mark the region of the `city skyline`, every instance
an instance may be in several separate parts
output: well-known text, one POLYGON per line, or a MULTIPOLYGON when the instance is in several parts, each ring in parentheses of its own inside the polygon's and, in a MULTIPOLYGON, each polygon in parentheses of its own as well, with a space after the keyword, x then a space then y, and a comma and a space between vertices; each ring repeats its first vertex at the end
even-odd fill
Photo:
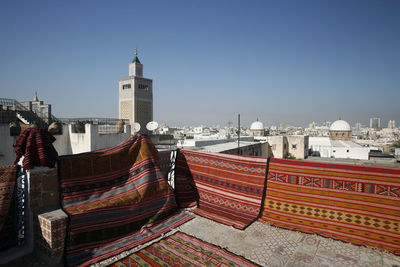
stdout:
POLYGON ((0 2, 1 55, 0 62, 0 79, 1 97, 14 98, 20 101, 31 100, 36 90, 40 99, 52 105, 54 115, 60 117, 118 117, 118 78, 128 75, 128 65, 134 56, 134 49, 138 47, 139 57, 144 67, 144 76, 154 80, 154 120, 172 125, 225 125, 230 121, 236 124, 237 114, 241 113, 242 125, 247 126, 257 119, 268 125, 284 122, 296 126, 307 126, 311 122, 335 121, 340 117, 353 125, 357 122, 367 125, 371 117, 380 117, 384 128, 389 120, 400 121, 400 110, 398 103, 400 96, 400 34, 399 1, 350 1, 321 2, 317 1, 253 2, 249 5, 243 2, 220 1, 216 3, 207 1, 186 3, 182 1, 145 3, 122 1, 115 3, 103 1, 92 1, 65 3, 48 1, 32 2, 0 2))

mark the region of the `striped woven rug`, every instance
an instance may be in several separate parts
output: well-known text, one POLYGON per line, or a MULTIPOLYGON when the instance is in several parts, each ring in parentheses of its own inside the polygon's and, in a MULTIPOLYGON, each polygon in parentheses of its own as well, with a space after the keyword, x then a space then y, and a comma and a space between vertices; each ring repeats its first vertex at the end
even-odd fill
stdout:
POLYGON ((113 265, 111 265, 117 267, 140 266, 222 266, 259 266, 241 257, 233 254, 226 250, 178 231, 177 233, 161 240, 121 260, 113 265))
POLYGON ((267 159, 265 158, 248 157, 214 153, 209 153, 186 150, 179 150, 177 158, 175 184, 175 191, 178 204, 181 207, 190 207, 198 204, 198 208, 194 210, 195 213, 202 216, 224 224, 233 226, 239 229, 243 229, 255 220, 260 212, 265 180, 267 159))
POLYGON ((193 218, 193 216, 183 213, 172 216, 176 210, 176 204, 172 190, 161 172, 157 162, 157 152, 149 137, 139 134, 129 138, 118 146, 93 152, 59 157, 59 176, 61 184, 61 195, 62 207, 69 217, 66 248, 66 261, 68 265, 75 265, 86 266, 97 262, 149 241, 193 218))
POLYGON ((390 251, 400 256, 400 168, 382 168, 340 164, 320 163, 306 161, 277 159, 272 158, 270 162, 267 186, 267 192, 262 220, 284 228, 302 231, 309 233, 314 233, 352 243, 374 247, 390 251))

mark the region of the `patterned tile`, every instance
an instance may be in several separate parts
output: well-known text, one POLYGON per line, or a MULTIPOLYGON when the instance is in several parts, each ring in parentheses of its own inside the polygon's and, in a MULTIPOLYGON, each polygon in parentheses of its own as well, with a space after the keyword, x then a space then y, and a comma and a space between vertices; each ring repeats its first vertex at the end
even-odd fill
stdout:
POLYGON ((209 220, 198 216, 194 220, 180 227, 182 231, 225 248, 234 253, 245 257, 263 266, 283 266, 287 267, 296 266, 296 267, 303 266, 311 267, 316 266, 358 267, 371 266, 400 267, 400 257, 392 254, 383 252, 379 250, 351 244, 313 234, 309 234, 283 229, 259 222, 255 222, 243 231, 224 225, 209 220))
POLYGON ((363 265, 364 266, 381 266, 383 265, 383 261, 382 252, 377 250, 378 249, 373 249, 362 247, 360 249, 360 261, 363 265))
POLYGON ((397 257, 392 254, 386 253, 385 252, 382 256, 383 260, 383 266, 386 267, 400 267, 400 257, 397 257))

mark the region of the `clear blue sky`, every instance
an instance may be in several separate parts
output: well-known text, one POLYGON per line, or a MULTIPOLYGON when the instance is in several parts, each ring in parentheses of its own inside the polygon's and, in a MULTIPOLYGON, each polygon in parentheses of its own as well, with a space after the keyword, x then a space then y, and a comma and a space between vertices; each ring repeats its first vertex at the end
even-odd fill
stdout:
POLYGON ((324 1, 84 1, 0 1, 0 97, 14 98, 20 101, 32 100, 36 89, 40 99, 53 105, 53 114, 58 117, 118 117, 118 78, 128 75, 128 65, 134 55, 134 48, 138 47, 140 60, 144 65, 144 76, 153 79, 154 101, 154 120, 172 125, 226 125, 229 120, 236 123, 237 113, 241 114, 242 124, 247 125, 258 118, 267 125, 283 122, 303 126, 311 122, 333 121, 340 117, 351 123, 360 122, 367 124, 370 117, 381 117, 385 123, 391 118, 400 124, 400 1, 324 1))

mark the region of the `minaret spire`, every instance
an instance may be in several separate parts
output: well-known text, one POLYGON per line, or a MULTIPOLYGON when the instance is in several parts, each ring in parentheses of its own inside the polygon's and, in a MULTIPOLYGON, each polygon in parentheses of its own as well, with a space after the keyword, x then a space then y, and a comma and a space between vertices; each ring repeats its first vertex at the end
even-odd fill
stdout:
POLYGON ((35 91, 35 94, 34 101, 39 101, 37 94, 37 91, 35 91))
POLYGON ((139 61, 138 55, 137 48, 135 48, 135 56, 133 60, 132 59, 132 63, 137 63, 141 64, 140 59, 139 61))

